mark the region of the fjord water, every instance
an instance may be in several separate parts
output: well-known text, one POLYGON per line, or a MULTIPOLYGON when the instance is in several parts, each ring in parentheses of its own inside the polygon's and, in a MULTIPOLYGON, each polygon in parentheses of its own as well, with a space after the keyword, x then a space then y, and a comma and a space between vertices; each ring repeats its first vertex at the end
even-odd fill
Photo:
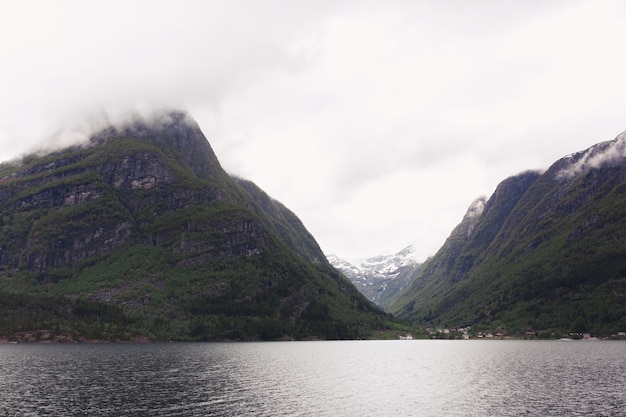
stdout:
POLYGON ((602 341, 340 341, 323 342, 164 344, 0 345, 0 416, 375 416, 626 416, 626 343, 602 341))

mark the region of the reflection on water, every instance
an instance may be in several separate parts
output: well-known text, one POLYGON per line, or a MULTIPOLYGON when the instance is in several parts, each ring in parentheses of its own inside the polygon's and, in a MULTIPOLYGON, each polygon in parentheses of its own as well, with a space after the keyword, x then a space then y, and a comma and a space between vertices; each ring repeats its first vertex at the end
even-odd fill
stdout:
POLYGON ((0 416, 274 416, 370 416, 393 415, 431 416, 626 416, 626 342, 496 341, 347 341, 343 342, 293 342, 271 343, 70 345, 0 345, 0 416))

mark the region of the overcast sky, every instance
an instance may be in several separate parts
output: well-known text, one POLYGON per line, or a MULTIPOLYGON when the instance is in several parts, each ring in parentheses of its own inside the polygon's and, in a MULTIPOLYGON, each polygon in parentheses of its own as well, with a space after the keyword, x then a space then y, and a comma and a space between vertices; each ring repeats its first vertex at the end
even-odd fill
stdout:
POLYGON ((421 261, 436 252, 475 198, 491 194, 502 179, 528 169, 544 169, 559 158, 615 136, 626 129, 626 1, 589 0, 325 1, 264 0, 190 1, 45 1, 0 1, 0 160, 10 159, 49 139, 54 133, 91 115, 165 106, 189 111, 200 125, 226 171, 250 179, 297 214, 325 251, 348 259, 395 252, 412 243, 421 261))

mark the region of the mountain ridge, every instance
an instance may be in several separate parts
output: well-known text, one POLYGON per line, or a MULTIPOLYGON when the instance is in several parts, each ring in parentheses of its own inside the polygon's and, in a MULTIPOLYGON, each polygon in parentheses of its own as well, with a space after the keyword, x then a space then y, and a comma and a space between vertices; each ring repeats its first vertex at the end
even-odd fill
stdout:
POLYGON ((602 142, 587 149, 557 160, 550 168, 542 173, 529 171, 509 178, 500 183, 479 217, 465 216, 435 256, 425 262, 420 271, 413 276, 414 282, 389 309, 393 314, 429 325, 440 323, 455 326, 471 325, 479 329, 503 329, 513 334, 539 330, 559 334, 582 331, 610 335, 626 328, 626 226, 624 219, 626 215, 626 135, 621 134, 612 141, 602 142))

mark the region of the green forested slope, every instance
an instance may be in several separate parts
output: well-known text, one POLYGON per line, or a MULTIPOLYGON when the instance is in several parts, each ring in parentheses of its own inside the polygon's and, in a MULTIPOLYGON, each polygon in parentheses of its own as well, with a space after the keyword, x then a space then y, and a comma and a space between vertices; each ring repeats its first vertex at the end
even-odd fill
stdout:
POLYGON ((500 329, 512 334, 528 331, 545 331, 549 333, 590 332, 608 336, 626 329, 626 164, 623 136, 614 141, 602 143, 585 151, 559 160, 547 171, 534 179, 525 174, 504 181, 488 201, 479 217, 461 223, 438 253, 425 263, 413 284, 393 306, 392 311, 405 318, 431 325, 463 326, 471 325, 476 329, 500 329))
POLYGON ((386 327, 390 320, 360 295, 346 279, 329 266, 316 243, 294 214, 250 183, 233 179, 224 172, 198 126, 183 113, 172 113, 161 118, 108 129, 94 136, 88 146, 69 148, 44 157, 34 156, 0 166, 0 338, 21 338, 24 333, 45 334, 47 339, 80 339, 128 340, 138 337, 154 340, 181 340, 311 338, 345 338, 366 337, 373 329, 386 327))

